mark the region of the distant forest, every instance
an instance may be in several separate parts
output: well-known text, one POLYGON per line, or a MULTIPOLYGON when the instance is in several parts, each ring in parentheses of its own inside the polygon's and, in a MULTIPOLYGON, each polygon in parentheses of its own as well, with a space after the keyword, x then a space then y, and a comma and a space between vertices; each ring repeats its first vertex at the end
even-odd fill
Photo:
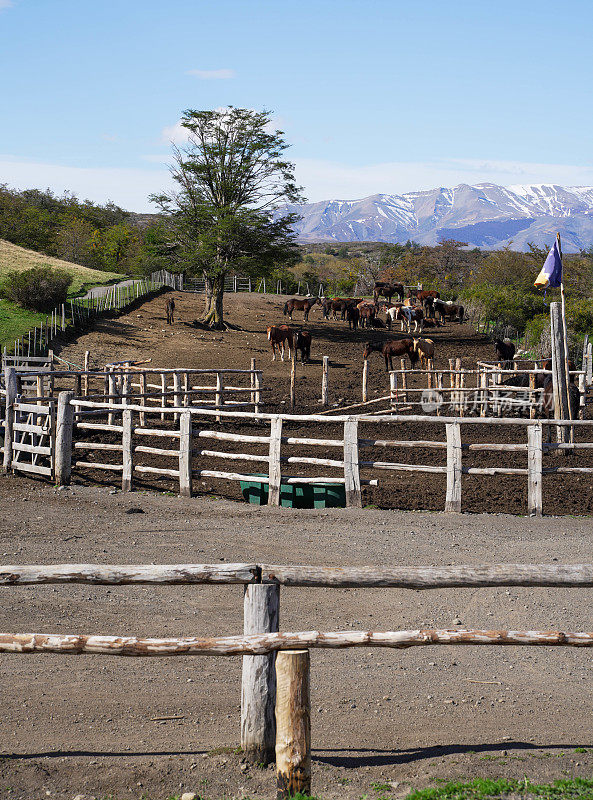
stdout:
POLYGON ((102 205, 80 200, 70 192, 58 197, 49 190, 42 191, 34 189, 19 191, 0 184, 0 237, 14 244, 95 269, 128 274, 148 273, 172 264, 165 223, 155 215, 139 215, 128 212, 112 203, 102 205))

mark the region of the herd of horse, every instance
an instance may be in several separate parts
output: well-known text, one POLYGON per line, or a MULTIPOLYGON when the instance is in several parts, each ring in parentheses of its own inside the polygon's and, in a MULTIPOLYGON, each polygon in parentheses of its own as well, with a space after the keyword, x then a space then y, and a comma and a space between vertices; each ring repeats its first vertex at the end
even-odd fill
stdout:
POLYGON ((331 298, 321 297, 291 298, 284 305, 283 313, 292 321, 294 310, 303 311, 303 321, 308 322, 310 311, 316 304, 320 305, 324 319, 347 320, 350 329, 365 328, 386 328, 391 329, 394 323, 400 321, 400 331, 414 332, 422 332, 425 327, 434 327, 445 324, 447 320, 463 323, 465 314, 464 307, 457 303, 442 300, 438 291, 413 289, 409 290, 408 297, 404 299, 404 287, 400 284, 390 284, 378 282, 374 285, 373 300, 357 297, 339 297, 331 298), (395 293, 399 299, 396 303, 390 301, 395 293), (380 318, 380 313, 385 313, 385 320, 380 318), (378 300, 381 295, 385 297, 384 301, 378 300))
MULTIPOLYGON (((441 325, 448 319, 464 322, 464 307, 458 304, 441 300, 438 291, 411 289, 405 299, 403 285, 376 282, 372 301, 362 298, 291 298, 284 304, 283 313, 291 319, 295 310, 303 311, 303 321, 308 321, 310 311, 315 305, 320 304, 324 319, 347 320, 350 328, 390 328, 399 320, 402 333, 405 327, 408 333, 422 332, 424 327, 441 325), (386 315, 385 322, 377 315, 382 312, 386 315), (391 300, 396 293, 399 299, 393 304, 391 300), (386 297, 385 301, 379 301, 380 296, 386 297)), ((433 339, 409 337, 384 341, 366 341, 361 357, 365 360, 374 352, 380 352, 384 358, 386 371, 393 370, 393 358, 408 358, 413 369, 420 360, 422 369, 428 369, 434 357, 435 347, 433 339)), ((283 362, 286 352, 290 361, 293 351, 296 359, 300 353, 302 364, 310 363, 312 337, 310 331, 292 329, 288 324, 267 326, 267 336, 272 352, 272 360, 276 360, 277 350, 283 362)), ((535 375, 535 388, 542 389, 542 410, 550 419, 554 411, 553 385, 550 373, 551 359, 543 363, 543 371, 535 375)), ((496 338, 493 342, 499 365, 503 369, 512 369, 515 355, 515 345, 509 340, 496 338)), ((570 413, 571 418, 579 418, 581 395, 571 374, 568 389, 570 413)), ((503 382, 500 386, 526 388, 530 386, 528 373, 516 371, 514 375, 503 382)), ((175 301, 169 297, 165 307, 168 325, 174 323, 175 301)), ((568 362, 569 372, 576 369, 573 361, 568 362)))

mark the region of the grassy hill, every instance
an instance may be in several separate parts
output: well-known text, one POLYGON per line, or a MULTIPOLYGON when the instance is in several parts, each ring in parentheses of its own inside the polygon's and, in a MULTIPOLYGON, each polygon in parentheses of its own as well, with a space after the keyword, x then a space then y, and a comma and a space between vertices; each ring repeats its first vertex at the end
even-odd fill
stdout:
MULTIPOLYGON (((69 292, 69 296, 77 296, 94 286, 106 284, 124 278, 121 274, 95 270, 55 258, 17 246, 0 239, 0 285, 8 272, 15 270, 23 271, 33 267, 48 266, 68 272, 73 278, 69 292)), ((11 302, 0 299, 0 348, 5 345, 9 346, 14 340, 45 319, 45 314, 28 311, 11 302)))

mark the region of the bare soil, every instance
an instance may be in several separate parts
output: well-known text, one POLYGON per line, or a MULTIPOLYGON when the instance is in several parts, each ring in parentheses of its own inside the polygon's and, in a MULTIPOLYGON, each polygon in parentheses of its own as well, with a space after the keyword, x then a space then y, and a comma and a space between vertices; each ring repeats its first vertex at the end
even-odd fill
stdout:
MULTIPOLYGON (((505 776, 543 782, 566 776, 592 776, 593 681, 589 650, 564 648, 431 647, 397 651, 370 649, 312 652, 312 718, 313 792, 323 798, 398 797, 440 779, 505 776)), ((58 491, 44 482, 0 476, 0 552, 5 564, 73 562, 150 563, 258 561, 335 565, 581 562, 591 559, 591 521, 581 518, 528 519, 502 515, 472 515, 345 509, 307 511, 253 506, 209 498, 184 499, 157 492, 114 493, 107 488, 77 485, 58 491), (145 513, 126 513, 134 506, 145 513)), ((96 656, 47 656, 2 655, 0 797, 26 799, 74 796, 161 799, 193 790, 205 798, 274 797, 274 770, 245 766, 236 748, 239 742, 240 658, 192 657, 137 659, 96 656)), ((282 630, 398 629, 424 627, 454 627, 457 617, 467 627, 530 629, 591 630, 590 589, 493 589, 428 591, 294 589, 281 592, 282 630)), ((14 632, 93 633, 159 636, 241 633, 242 627, 241 587, 114 587, 65 585, 3 588, 0 629, 14 632)))
MULTIPOLYGON (((202 295, 174 292, 177 322, 172 326, 166 325, 165 304, 167 295, 156 298, 118 317, 100 319, 93 330, 61 348, 60 355, 73 363, 82 364, 85 350, 89 350, 95 367, 115 361, 152 359, 151 366, 189 368, 249 368, 252 356, 263 371, 265 411, 288 412, 290 364, 272 360, 265 326, 287 322, 282 312, 285 298, 274 295, 225 294, 226 317, 238 329, 212 333, 194 328, 192 322, 202 314, 202 295)), ((336 408, 361 401, 362 349, 366 341, 401 337, 400 331, 366 330, 350 331, 346 322, 323 321, 319 306, 314 306, 306 327, 313 334, 312 364, 297 365, 297 412, 315 413, 320 410, 322 355, 330 356, 330 404, 336 408)), ((400 472, 363 472, 361 477, 379 477, 379 487, 364 487, 363 502, 380 508, 442 511, 445 497, 444 475, 400 472)), ((527 480, 525 476, 468 476, 463 477, 463 511, 525 514, 527 510, 527 480)), ((424 334, 435 341, 435 367, 448 368, 450 358, 462 357, 462 367, 475 368, 477 361, 496 357, 492 343, 469 326, 450 323, 442 328, 427 328, 424 334)), ((544 513, 589 514, 593 509, 593 475, 546 475, 544 479, 544 513)), ((409 422, 361 426, 361 437, 444 441, 444 426, 409 422)), ((394 460, 404 463, 445 465, 445 451, 423 448, 394 450, 374 448, 361 451, 365 460, 394 460)), ((526 442, 525 428, 463 426, 463 442, 526 442)), ((498 466, 527 467, 526 453, 473 452, 464 454, 464 465, 484 468, 498 466)), ((381 397, 389 392, 389 382, 380 353, 373 353, 370 360, 369 397, 381 397)), ((194 491, 234 499, 242 499, 237 482, 211 480, 194 483, 194 491)), ((326 425, 287 423, 285 429, 297 435, 324 438, 341 438, 339 429, 326 425)), ((255 471, 253 463, 227 462, 222 468, 220 459, 201 459, 203 469, 233 469, 251 473, 255 471)), ((593 450, 561 458, 563 466, 593 466, 593 450)), ((172 481, 144 477, 137 482, 140 488, 177 490, 172 481)), ((77 474, 80 479, 92 483, 113 481, 113 475, 93 470, 77 474)), ((226 423, 223 429, 260 434, 256 425, 226 423)), ((318 475, 327 468, 291 467, 291 475, 318 475)), ((293 447, 289 455, 325 455, 319 452, 293 447)), ((544 467, 560 463, 557 454, 544 455, 544 467)), ((295 311, 293 328, 302 326, 302 312, 295 311)), ((588 440, 589 431, 577 428, 576 439, 588 440)), ((409 386, 421 386, 419 377, 409 378, 409 386)), ((163 440, 143 443, 163 448, 163 440)), ((369 408, 387 408, 386 402, 369 408)), ((155 465, 148 456, 142 463, 155 465)), ((103 453, 96 460, 107 460, 103 453)), ((208 422, 203 426, 217 429, 208 422)))

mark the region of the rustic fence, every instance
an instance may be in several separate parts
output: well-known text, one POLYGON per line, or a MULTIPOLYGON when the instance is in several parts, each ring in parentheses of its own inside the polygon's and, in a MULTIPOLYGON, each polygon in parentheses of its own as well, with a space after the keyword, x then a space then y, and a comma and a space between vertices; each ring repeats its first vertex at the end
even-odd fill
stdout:
MULTIPOLYGON (((14 341, 10 354, 21 358, 41 355, 47 353, 52 341, 61 333, 65 332, 70 327, 76 328, 85 325, 98 315, 125 308, 141 298, 146 297, 166 286, 177 289, 183 287, 183 276, 170 273, 162 269, 145 278, 133 279, 126 285, 115 285, 91 290, 85 298, 74 298, 57 307, 48 314, 45 320, 14 341)), ((10 353, 6 344, 3 350, 4 358, 10 353)))
MULTIPOLYGON (((256 480, 268 487, 268 505, 279 505, 282 486, 298 484, 343 484, 346 506, 362 506, 361 486, 378 484, 378 475, 401 472, 446 476, 444 511, 462 511, 462 476, 510 476, 527 478, 528 513, 541 516, 543 509, 543 477, 549 474, 592 474, 593 466, 572 466, 559 462, 544 466, 543 458, 547 453, 578 452, 593 449, 593 441, 543 442, 543 429, 547 426, 591 429, 593 420, 538 420, 502 418, 375 415, 310 415, 268 414, 179 405, 153 405, 130 403, 115 395, 102 401, 75 396, 73 392, 60 392, 56 413, 56 440, 50 446, 55 453, 53 477, 60 483, 69 483, 72 468, 119 473, 123 490, 132 489, 135 475, 150 474, 178 481, 180 495, 191 495, 193 479, 213 478, 228 481, 254 481, 254 475, 207 466, 212 461, 262 465, 265 473, 256 480), (385 423, 436 423, 445 436, 439 440, 384 439, 376 436, 364 438, 359 433, 360 424, 370 424, 383 432, 385 423), (366 460, 360 454, 369 447, 382 450, 435 451, 446 456, 441 464, 405 463, 377 458, 366 460), (527 436, 523 442, 463 442, 463 430, 473 426, 510 426, 527 436), (525 454, 526 466, 468 466, 463 455, 477 452, 525 454), (282 426, 297 422, 300 426, 320 423, 342 427, 342 436, 331 438, 284 434, 282 426), (326 468, 331 475, 317 476, 286 474, 285 465, 326 468), (213 429, 212 422, 256 425, 259 429, 256 434, 213 429), (78 451, 116 454, 117 461, 77 460, 78 451), (137 443, 145 437, 163 440, 169 448, 137 443), (236 443, 249 445, 250 452, 237 452, 227 447, 236 443), (219 449, 204 448, 204 440, 216 440, 219 449), (160 417, 161 427, 150 427, 149 417, 160 417), (322 448, 323 458, 309 454, 310 449, 322 448), (103 441, 89 441, 88 434, 101 434, 103 441), (337 450, 336 458, 325 457, 326 450, 337 450), (171 466, 162 465, 168 457, 174 460, 171 466), (287 449, 297 447, 297 454, 287 454, 287 449), (150 455, 149 463, 141 462, 150 455)), ((5 468, 20 469, 12 454, 14 424, 36 424, 35 413, 42 414, 36 397, 21 401, 8 386, 4 457, 5 468), (33 415, 28 423, 17 420, 15 415, 25 413, 33 415)), ((41 430, 27 430, 33 437, 29 446, 36 447, 41 430)))
POLYGON ((462 645, 593 647, 593 632, 459 629, 429 629, 393 631, 279 632, 280 587, 389 588, 420 590, 451 588, 514 587, 560 587, 593 588, 593 564, 563 565, 494 565, 400 568, 295 566, 243 563, 238 564, 126 565, 61 564, 46 566, 0 566, 0 585, 11 586, 69 583, 103 585, 163 585, 236 584, 244 586, 244 634, 232 636, 151 638, 124 636, 12 633, 0 633, 0 653, 20 654, 40 652, 73 655, 86 654, 143 657, 186 656, 243 656, 241 703, 241 746, 247 759, 257 763, 276 762, 277 798, 287 798, 299 792, 311 793, 310 648, 339 649, 357 647, 383 647, 403 649, 415 646, 462 645))

